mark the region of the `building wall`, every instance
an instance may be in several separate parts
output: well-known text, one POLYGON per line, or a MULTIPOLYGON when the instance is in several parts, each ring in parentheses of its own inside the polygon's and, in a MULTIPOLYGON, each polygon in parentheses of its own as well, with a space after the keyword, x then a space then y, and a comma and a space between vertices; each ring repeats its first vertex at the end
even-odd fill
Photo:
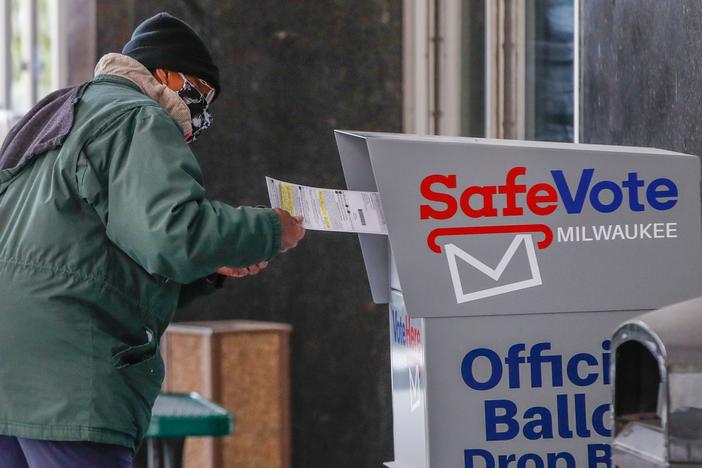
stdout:
MULTIPOLYGON (((186 20, 209 41, 222 72, 223 93, 214 106, 214 125, 193 147, 203 168, 209 196, 234 204, 267 204, 264 175, 304 184, 326 187, 345 187, 332 132, 334 128, 386 131, 401 131, 401 2, 377 0, 347 2, 306 0, 292 2, 228 0, 224 1, 98 0, 98 55, 121 49, 137 23, 163 9, 186 20)), ((265 272, 256 277, 228 281, 225 290, 177 313, 176 320, 250 319, 289 322, 294 326, 292 341, 292 378, 293 455, 294 467, 375 467, 392 458, 392 441, 387 308, 372 304, 358 243, 351 235, 308 232, 306 240, 296 249, 275 259, 265 272)))
POLYGON ((581 42, 582 142, 627 145, 651 146, 702 155, 702 133, 699 126, 702 121, 702 20, 702 3, 697 0, 585 0, 581 3, 581 42))

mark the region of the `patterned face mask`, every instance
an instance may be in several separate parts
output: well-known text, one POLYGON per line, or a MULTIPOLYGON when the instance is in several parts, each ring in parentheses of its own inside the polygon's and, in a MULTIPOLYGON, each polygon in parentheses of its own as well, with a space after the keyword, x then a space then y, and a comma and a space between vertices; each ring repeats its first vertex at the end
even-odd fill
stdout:
POLYGON ((213 117, 208 108, 211 101, 214 96, 215 91, 213 88, 206 96, 201 92, 181 73, 180 75, 184 81, 183 87, 178 92, 178 94, 190 110, 192 126, 192 133, 186 139, 187 143, 191 143, 197 139, 200 134, 212 124, 213 117))

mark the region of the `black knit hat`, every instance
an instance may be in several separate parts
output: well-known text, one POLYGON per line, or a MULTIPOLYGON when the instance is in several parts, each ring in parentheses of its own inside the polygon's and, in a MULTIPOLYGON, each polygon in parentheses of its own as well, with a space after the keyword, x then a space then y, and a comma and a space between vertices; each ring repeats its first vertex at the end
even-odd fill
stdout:
POLYGON ((135 29, 129 42, 124 47, 121 53, 136 59, 151 71, 161 68, 195 76, 205 80, 216 89, 216 97, 220 92, 219 69, 214 63, 207 47, 194 30, 187 24, 181 20, 165 12, 156 15, 144 21, 135 29))

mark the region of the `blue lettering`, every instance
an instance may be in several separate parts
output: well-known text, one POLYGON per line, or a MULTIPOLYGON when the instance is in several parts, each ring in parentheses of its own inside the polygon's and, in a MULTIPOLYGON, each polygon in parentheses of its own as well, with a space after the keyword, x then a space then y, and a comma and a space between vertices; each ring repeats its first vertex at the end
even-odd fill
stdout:
MULTIPOLYGON (((640 200, 639 189, 645 186, 645 181, 640 179, 636 172, 629 172, 626 179, 621 182, 621 186, 612 181, 606 180, 595 183, 590 190, 595 169, 588 168, 582 170, 576 191, 572 191, 562 170, 552 170, 551 173, 558 193, 568 214, 578 214, 582 212, 588 193, 590 203, 595 210, 602 213, 610 213, 620 208, 624 195, 622 187, 628 192, 628 205, 632 212, 645 212, 645 206, 640 200), (601 200, 601 193, 606 190, 612 192, 612 200, 606 203, 601 200)), ((670 209, 677 204, 678 188, 672 180, 667 178, 659 178, 653 180, 646 189, 646 199, 653 209, 662 211, 670 209)))
POLYGON ((575 394, 574 397, 575 421, 576 429, 576 434, 580 437, 585 438, 589 438, 591 434, 587 426, 586 402, 584 394, 575 394))
POLYGON ((577 386, 585 386, 592 385, 597 379, 598 375, 595 371, 588 374, 582 379, 578 373, 578 366, 580 362, 586 362, 590 367, 598 365, 595 357, 587 353, 578 353, 569 360, 567 366, 567 372, 569 380, 577 386))
POLYGON ((592 417, 592 426, 596 433, 605 437, 609 437, 613 434, 611 430, 605 426, 605 414, 609 411, 610 407, 609 403, 605 403, 597 407, 594 411, 592 417))
POLYGON ((560 355, 541 355, 543 351, 551 349, 551 344, 546 342, 535 344, 530 350, 530 354, 526 361, 530 364, 531 376, 531 384, 532 388, 538 388, 542 387, 542 378, 541 365, 544 363, 551 364, 552 384, 553 387, 559 387, 563 386, 562 360, 560 355))
POLYGON ((519 459, 517 464, 517 468, 527 468, 527 462, 532 461, 533 463, 533 468, 544 468, 544 463, 540 456, 534 453, 529 453, 522 455, 519 459))
POLYGON ((475 390, 488 390, 493 388, 500 382, 502 375, 502 366, 500 357, 492 350, 485 348, 478 348, 469 352, 463 359, 461 365, 461 374, 464 382, 471 388, 475 390), (490 377, 484 382, 480 382, 473 376, 473 362, 480 357, 486 358, 490 361, 491 369, 490 377))
POLYGON ((523 433, 526 438, 530 440, 545 439, 549 439, 553 438, 552 416, 549 410, 544 407, 531 407, 524 414, 524 418, 535 419, 524 424, 523 433))
POLYGON ((620 207, 623 199, 622 192, 619 186, 615 183, 611 181, 601 181, 594 185, 590 193, 590 202, 594 209, 602 213, 609 213, 614 211, 620 207), (608 190, 612 192, 613 197, 612 201, 608 204, 603 203, 600 199, 599 196, 603 190, 608 190))
POLYGON ((601 468, 601 464, 602 465, 607 468, 611 468, 611 446, 608 444, 588 444, 588 468, 601 468))
MULTIPOLYGON (((609 385, 610 383, 611 356, 611 353, 607 352, 602 354, 603 364, 603 381, 605 385, 609 385)), ((606 340, 602 342, 602 349, 605 351, 609 351, 611 346, 611 340, 606 340)))
POLYGON ((584 169, 581 175, 578 187, 574 197, 572 194, 569 187, 562 170, 552 170, 551 173, 558 191, 566 209, 569 214, 576 214, 581 213, 588 190, 595 170, 591 168, 589 169, 584 169))
POLYGON ((575 468, 576 464, 575 459, 571 453, 565 452, 561 452, 557 453, 549 453, 547 456, 547 463, 549 468, 554 468, 558 467, 558 462, 561 460, 565 461, 565 468, 575 468))
POLYGON ((569 426, 569 416, 567 394, 560 394, 556 396, 557 404, 558 426, 558 432, 560 437, 566 439, 573 438, 573 433, 569 426))
POLYGON ((514 418, 517 412, 517 407, 514 402, 507 400, 485 400, 485 409, 486 441, 500 441, 513 439, 519 434, 519 424, 514 418), (498 425, 506 426, 506 430, 498 431, 498 425), (502 414, 498 415, 498 410, 502 410, 502 414))
POLYGON ((636 212, 645 211, 645 206, 639 202, 638 193, 638 188, 645 186, 644 181, 638 179, 638 175, 634 172, 630 172, 628 175, 628 179, 622 182, 622 186, 628 189, 629 195, 629 206, 632 211, 636 212))
POLYGON ((405 328, 404 324, 398 317, 398 312, 393 307, 392 311, 393 323, 394 341, 398 344, 403 345, 405 344, 405 328))
POLYGON ((526 358, 518 354, 526 350, 525 344, 520 343, 514 345, 509 348, 507 357, 505 359, 505 363, 508 367, 509 383, 509 388, 520 388, 520 381, 519 364, 525 362, 526 358))
POLYGON ((485 468, 495 468, 494 458, 487 450, 481 449, 468 449, 464 451, 464 464, 465 468, 475 468, 474 459, 476 457, 480 457, 484 462, 485 468))
POLYGON ((678 190, 676 185, 672 180, 665 178, 659 178, 654 180, 653 180, 647 188, 646 193, 648 202, 654 209, 661 210, 666 210, 670 209, 676 205, 677 199, 672 197, 678 197, 678 190), (673 199, 662 201, 661 199, 664 198, 671 198, 673 199), (659 186, 663 188, 663 190, 658 190, 659 186))
MULTIPOLYGON (((545 464, 549 468, 576 468, 575 456, 568 452, 545 453, 545 460, 538 453, 526 453, 518 458, 516 454, 501 454, 497 456, 497 468, 509 468, 512 464, 516 462, 518 468, 544 468, 545 464), (564 461, 564 465, 558 463, 564 461)), ((466 449, 464 452, 464 468, 475 468, 479 466, 486 468, 496 468, 495 457, 492 453, 484 449, 466 449)), ((599 445, 593 445, 594 450, 599 450, 607 444, 601 444, 599 445)))

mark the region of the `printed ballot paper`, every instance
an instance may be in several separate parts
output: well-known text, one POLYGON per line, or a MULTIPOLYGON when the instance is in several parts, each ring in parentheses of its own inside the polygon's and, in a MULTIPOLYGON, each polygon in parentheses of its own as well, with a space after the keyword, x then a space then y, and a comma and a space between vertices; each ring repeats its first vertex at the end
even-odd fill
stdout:
POLYGON ((371 192, 325 189, 294 184, 266 177, 266 181, 270 200, 271 207, 284 209, 292 215, 304 215, 303 228, 311 230, 379 234, 387 234, 387 229, 381 206, 379 194, 375 192, 371 192))

